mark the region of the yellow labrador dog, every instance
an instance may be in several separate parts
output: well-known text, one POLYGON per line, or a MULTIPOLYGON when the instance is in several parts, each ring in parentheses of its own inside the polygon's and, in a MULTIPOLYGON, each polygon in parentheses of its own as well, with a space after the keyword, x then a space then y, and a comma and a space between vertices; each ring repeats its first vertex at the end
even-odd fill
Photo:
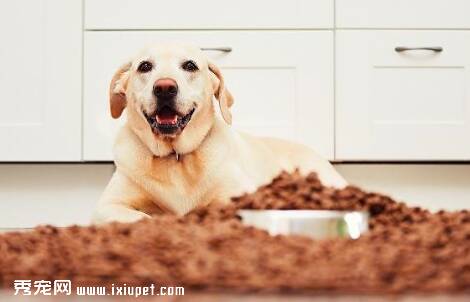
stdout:
POLYGON ((345 186, 346 182, 327 161, 305 146, 273 138, 260 138, 240 133, 230 127, 232 118, 230 111, 233 99, 225 84, 221 71, 207 59, 200 49, 185 45, 168 44, 149 47, 140 52, 132 61, 125 64, 115 73, 110 85, 110 109, 113 118, 119 118, 126 107, 127 121, 118 134, 114 148, 116 171, 98 203, 94 216, 94 223, 103 223, 112 221, 131 222, 156 213, 168 212, 183 215, 198 207, 214 202, 229 202, 231 197, 254 191, 257 187, 268 183, 283 170, 292 171, 299 168, 302 173, 316 171, 324 184, 337 187, 345 186), (215 110, 213 96, 218 103, 221 113, 215 110))

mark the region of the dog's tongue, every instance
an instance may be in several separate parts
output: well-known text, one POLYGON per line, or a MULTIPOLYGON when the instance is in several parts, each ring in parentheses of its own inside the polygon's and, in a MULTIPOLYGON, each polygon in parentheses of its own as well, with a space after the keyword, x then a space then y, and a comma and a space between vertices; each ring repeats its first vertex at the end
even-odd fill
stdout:
POLYGON ((176 124, 177 122, 178 116, 175 111, 174 112, 171 108, 165 107, 156 115, 156 119, 159 124, 176 124))

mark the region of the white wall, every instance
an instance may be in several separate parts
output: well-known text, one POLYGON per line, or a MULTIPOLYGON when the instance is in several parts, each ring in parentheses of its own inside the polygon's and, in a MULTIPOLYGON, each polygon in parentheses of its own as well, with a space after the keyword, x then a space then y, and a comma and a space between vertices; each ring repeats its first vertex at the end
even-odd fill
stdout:
POLYGON ((114 168, 113 164, 0 164, 0 228, 22 228, 33 227, 38 224, 52 223, 57 225, 80 224, 88 224, 93 208, 103 189, 112 175, 114 168))
POLYGON ((358 185, 365 189, 388 194, 397 199, 413 205, 421 206, 434 210, 445 209, 449 210, 466 209, 470 209, 470 164, 464 165, 456 165, 406 164, 402 165, 392 164, 336 164, 338 170, 350 183, 358 185))
MULTIPOLYGON (((110 164, 0 164, 0 229, 11 228, 26 228, 41 224, 49 223, 61 226, 77 223, 82 224, 88 223, 95 204, 113 172, 114 166, 110 164)), ((419 205, 435 210, 440 208, 451 209, 470 208, 470 165, 421 165, 337 164, 337 168, 351 183, 359 185, 366 189, 377 191, 391 195, 410 204, 419 205)))

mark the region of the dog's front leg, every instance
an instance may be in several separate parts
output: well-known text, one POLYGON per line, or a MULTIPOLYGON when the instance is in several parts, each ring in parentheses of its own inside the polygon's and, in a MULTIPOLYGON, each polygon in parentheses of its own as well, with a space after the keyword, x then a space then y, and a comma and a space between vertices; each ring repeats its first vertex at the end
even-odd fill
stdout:
POLYGON ((148 218, 151 216, 141 211, 139 211, 131 208, 124 205, 114 204, 108 204, 104 206, 98 206, 93 215, 92 221, 96 224, 102 224, 110 222, 118 222, 129 223, 137 221, 144 218, 148 218))
POLYGON ((124 175, 118 171, 116 171, 102 195, 94 212, 92 219, 93 223, 100 224, 116 221, 119 222, 134 222, 143 218, 148 218, 151 216, 135 209, 132 205, 141 203, 143 200, 148 198, 147 194, 133 182, 131 181, 124 175))

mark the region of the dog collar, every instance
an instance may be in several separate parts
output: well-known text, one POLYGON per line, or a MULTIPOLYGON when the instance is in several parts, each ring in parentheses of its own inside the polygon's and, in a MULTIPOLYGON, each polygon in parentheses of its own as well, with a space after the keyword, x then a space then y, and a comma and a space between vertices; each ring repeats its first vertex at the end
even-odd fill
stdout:
POLYGON ((178 160, 179 162, 181 155, 174 150, 173 151, 173 152, 168 155, 170 156, 174 155, 177 162, 178 160))
POLYGON ((179 161, 182 155, 174 151, 168 155, 164 156, 160 156, 154 155, 154 158, 162 158, 169 157, 174 155, 177 162, 178 161, 179 161))

